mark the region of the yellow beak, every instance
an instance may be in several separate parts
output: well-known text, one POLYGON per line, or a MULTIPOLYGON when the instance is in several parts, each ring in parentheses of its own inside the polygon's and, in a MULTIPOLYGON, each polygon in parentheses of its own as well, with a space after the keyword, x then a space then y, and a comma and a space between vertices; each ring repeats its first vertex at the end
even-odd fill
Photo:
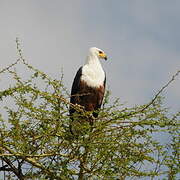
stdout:
POLYGON ((107 55, 104 53, 99 53, 99 56, 103 59, 107 60, 107 55))

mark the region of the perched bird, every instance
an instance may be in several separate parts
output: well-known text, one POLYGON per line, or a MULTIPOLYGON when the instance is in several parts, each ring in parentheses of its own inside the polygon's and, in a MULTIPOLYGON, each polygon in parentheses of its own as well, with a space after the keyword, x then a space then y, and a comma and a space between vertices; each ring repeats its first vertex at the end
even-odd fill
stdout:
MULTIPOLYGON (((79 105, 83 107, 84 111, 92 112, 92 118, 91 118, 86 119, 87 122, 88 120, 91 126, 93 123, 93 119, 97 117, 98 115, 98 110, 101 106, 103 99, 105 91, 106 77, 105 73, 101 65, 100 60, 103 59, 107 60, 107 57, 105 53, 101 50, 95 47, 93 47, 89 49, 89 51, 85 64, 79 68, 74 79, 73 86, 72 84, 70 103, 74 104, 75 105, 79 105)), ((70 107, 69 111, 72 122, 73 120, 73 114, 75 113, 80 114, 80 112, 76 112, 78 111, 71 106, 70 107)))

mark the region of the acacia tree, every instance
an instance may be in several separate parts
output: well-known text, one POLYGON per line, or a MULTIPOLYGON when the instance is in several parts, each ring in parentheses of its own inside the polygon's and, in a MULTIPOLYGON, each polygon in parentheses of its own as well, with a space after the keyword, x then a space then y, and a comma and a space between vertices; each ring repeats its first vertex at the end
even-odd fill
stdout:
POLYGON ((100 111, 99 116, 92 127, 88 123, 72 124, 78 126, 79 134, 72 135, 69 129, 71 121, 68 115, 68 110, 69 106, 73 106, 86 117, 90 114, 83 112, 83 108, 69 103, 69 95, 63 83, 63 76, 58 80, 51 77, 28 64, 23 57, 18 40, 16 40, 19 58, 15 63, 1 70, 0 75, 7 73, 11 76, 14 83, 10 84, 8 88, 0 91, 1 109, 3 109, 8 113, 5 115, 1 114, 0 119, 0 158, 2 162, 0 167, 0 171, 4 172, 4 179, 65 179, 127 179, 146 178, 153 179, 159 177, 163 177, 166 179, 175 179, 179 176, 180 166, 180 157, 179 150, 180 146, 179 131, 179 122, 180 112, 170 115, 169 110, 163 106, 163 98, 160 96, 162 91, 173 81, 180 71, 177 72, 167 84, 160 89, 160 90, 149 103, 129 108, 125 107, 117 100, 111 104, 109 101, 109 91, 107 91, 102 110, 100 111), (19 63, 23 65, 30 74, 27 79, 19 75, 14 69, 19 63), (159 138, 155 138, 158 133, 158 136, 165 135, 169 137, 169 141, 162 143, 159 138), (4 106, 7 101, 11 103, 11 106, 4 106))

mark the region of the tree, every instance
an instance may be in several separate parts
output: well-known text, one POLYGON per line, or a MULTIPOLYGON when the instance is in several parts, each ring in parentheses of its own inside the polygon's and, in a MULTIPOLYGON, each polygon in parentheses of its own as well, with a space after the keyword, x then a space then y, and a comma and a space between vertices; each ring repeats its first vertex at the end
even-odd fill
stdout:
POLYGON ((130 108, 126 108, 120 103, 118 99, 112 103, 109 102, 109 91, 107 91, 103 107, 92 128, 88 123, 72 124, 79 127, 81 133, 75 136, 71 134, 69 127, 71 123, 68 113, 69 106, 74 106, 75 109, 84 113, 83 116, 89 116, 89 113, 83 112, 83 108, 69 103, 69 95, 63 83, 63 74, 59 80, 53 79, 46 74, 33 67, 26 62, 22 55, 18 40, 16 40, 19 58, 16 62, 0 71, 0 75, 7 73, 11 76, 14 81, 9 88, 0 91, 0 99, 3 105, 7 100, 14 106, 4 106, 0 108, 6 110, 7 115, 0 114, 0 158, 2 162, 0 169, 4 174, 7 179, 95 179, 128 179, 148 177, 151 179, 158 177, 164 177, 170 179, 175 179, 179 176, 180 164, 180 156, 179 152, 180 144, 179 123, 180 111, 170 116, 169 109, 165 108, 163 104, 163 98, 160 96, 163 90, 168 87, 171 82, 173 82, 180 71, 177 72, 167 84, 160 89, 160 90, 149 103, 130 108), (23 64, 31 74, 28 79, 23 79, 13 68, 19 64, 23 64), (155 137, 156 134, 170 136, 169 142, 162 142, 155 137))

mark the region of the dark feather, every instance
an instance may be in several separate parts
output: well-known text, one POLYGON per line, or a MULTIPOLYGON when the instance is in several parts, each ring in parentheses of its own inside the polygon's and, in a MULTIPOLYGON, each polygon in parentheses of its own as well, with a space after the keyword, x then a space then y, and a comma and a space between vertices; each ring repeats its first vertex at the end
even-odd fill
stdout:
MULTIPOLYGON (((75 76, 71 91, 71 95, 70 102, 73 104, 77 104, 83 106, 85 111, 95 111, 97 112, 93 112, 93 116, 96 118, 98 115, 98 114, 97 110, 100 108, 103 100, 105 89, 106 79, 105 77, 104 83, 103 85, 97 88, 91 87, 87 85, 85 81, 81 81, 82 69, 82 67, 81 66, 75 76)), ((69 111, 71 116, 75 111, 76 110, 72 107, 71 106, 69 111)))

